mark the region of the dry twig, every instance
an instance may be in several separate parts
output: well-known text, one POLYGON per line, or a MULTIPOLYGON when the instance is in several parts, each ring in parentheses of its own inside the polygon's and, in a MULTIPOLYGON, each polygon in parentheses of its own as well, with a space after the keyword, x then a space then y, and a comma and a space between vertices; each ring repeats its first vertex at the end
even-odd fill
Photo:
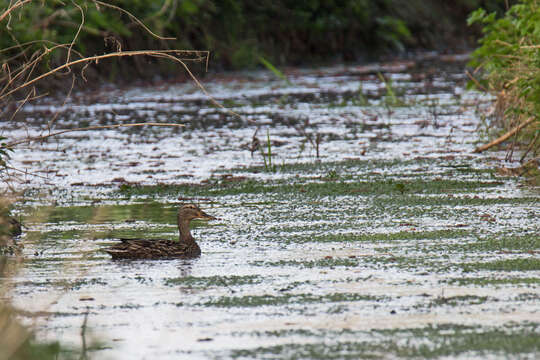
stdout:
POLYGON ((474 153, 480 153, 507 140, 508 139, 530 124, 535 120, 535 117, 531 117, 519 125, 498 138, 489 143, 482 146, 478 147, 474 150, 474 153))
POLYGON ((32 1, 33 0, 19 0, 16 2, 10 7, 5 10, 0 16, 0 22, 6 17, 10 15, 11 12, 17 8, 22 6, 26 3, 28 3, 32 1))
POLYGON ((93 126, 80 128, 68 129, 63 130, 52 133, 46 135, 33 137, 28 137, 22 140, 12 142, 6 145, 6 147, 10 148, 17 145, 30 142, 37 141, 41 141, 51 137, 57 136, 66 133, 72 132, 93 130, 104 129, 110 129, 122 127, 129 127, 152 126, 179 127, 184 127, 184 124, 160 123, 135 123, 131 124, 117 124, 113 125, 93 126))
MULTIPOLYGON (((0 100, 8 96, 58 72, 62 70, 78 64, 83 64, 93 62, 97 63, 101 60, 115 57, 138 56, 144 55, 161 58, 167 58, 181 63, 186 70, 188 68, 184 61, 201 61, 207 57, 210 51, 171 50, 135 50, 133 51, 122 51, 93 56, 67 62, 22 84, 15 88, 8 91, 0 96, 0 100), (197 56, 194 58, 179 58, 170 54, 185 55, 192 55, 197 56), (203 54, 206 56, 201 56, 203 54)), ((188 72, 193 79, 196 80, 192 73, 188 70, 188 72)), ((202 88, 202 85, 197 81, 196 81, 197 85, 202 88)), ((207 95, 209 94, 205 91, 207 95)))

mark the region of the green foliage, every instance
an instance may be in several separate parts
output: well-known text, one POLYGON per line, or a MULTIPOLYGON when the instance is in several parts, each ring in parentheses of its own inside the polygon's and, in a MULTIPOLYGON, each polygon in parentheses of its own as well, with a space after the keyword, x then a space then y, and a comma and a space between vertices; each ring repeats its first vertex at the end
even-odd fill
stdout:
POLYGON ((536 119, 533 126, 529 126, 523 137, 530 140, 540 135, 540 82, 540 29, 540 0, 521 0, 511 8, 500 18, 493 12, 489 13, 482 9, 475 10, 468 18, 468 25, 480 24, 484 35, 480 40, 480 46, 473 54, 473 58, 470 65, 483 70, 485 83, 491 91, 498 93, 498 100, 503 112, 498 115, 502 127, 507 130, 531 117, 536 119))
POLYGON ((382 39, 400 51, 405 51, 404 47, 403 40, 407 40, 411 38, 411 33, 404 21, 400 19, 397 19, 387 15, 376 19, 377 24, 380 25, 377 31, 377 35, 382 39))
MULTIPOLYGON (((0 49, 32 41, 38 41, 26 51, 27 55, 44 46, 51 48, 55 44, 69 44, 76 35, 84 15, 84 23, 74 49, 86 55, 100 54, 119 45, 125 50, 164 48, 211 50, 214 60, 228 67, 243 68, 259 64, 303 63, 331 59, 352 60, 365 57, 366 49, 372 53, 393 50, 403 51, 409 45, 433 46, 439 43, 434 37, 434 26, 442 30, 437 22, 433 22, 434 14, 448 17, 443 26, 450 28, 461 28, 463 14, 480 5, 495 9, 502 0, 457 1, 449 10, 444 0, 427 4, 423 1, 402 2, 397 0, 339 0, 335 1, 313 0, 302 1, 284 0, 264 0, 260 1, 238 0, 186 0, 180 1, 120 0, 110 3, 127 11, 142 22, 156 34, 173 37, 177 40, 165 42, 150 35, 124 12, 86 0, 76 0, 72 2, 50 1, 29 2, 16 9, 2 21, 0 28, 0 49), (104 42, 104 37, 115 41, 104 42)), ((50 61, 62 61, 61 55, 52 53, 50 61)), ((13 52, 0 53, 0 59, 7 59, 13 52)), ((2 3, 0 14, 7 8, 7 2, 2 3)))

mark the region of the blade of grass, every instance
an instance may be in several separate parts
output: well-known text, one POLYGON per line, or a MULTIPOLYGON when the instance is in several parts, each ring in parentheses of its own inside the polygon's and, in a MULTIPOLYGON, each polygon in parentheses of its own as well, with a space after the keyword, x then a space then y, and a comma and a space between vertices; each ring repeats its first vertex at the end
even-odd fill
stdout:
POLYGON ((288 86, 289 85, 293 85, 292 84, 284 73, 277 68, 271 63, 267 60, 261 56, 258 56, 258 59, 262 65, 263 65, 277 77, 286 82, 288 86))

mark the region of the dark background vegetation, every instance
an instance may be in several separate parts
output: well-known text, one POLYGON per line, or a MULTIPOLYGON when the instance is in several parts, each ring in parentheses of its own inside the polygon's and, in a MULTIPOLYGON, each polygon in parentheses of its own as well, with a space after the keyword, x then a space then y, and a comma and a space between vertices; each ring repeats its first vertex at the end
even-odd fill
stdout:
MULTIPOLYGON (((113 2, 139 19, 157 34, 176 38, 176 40, 161 40, 151 36, 127 14, 102 6, 98 2, 77 0, 73 2, 37 1, 28 3, 12 12, 9 19, 3 19, 0 28, 0 48, 4 49, 31 41, 42 40, 69 44, 74 38, 82 19, 78 5, 85 11, 84 24, 74 49, 87 56, 110 52, 120 47, 124 50, 155 49, 191 49, 211 51, 210 65, 215 69, 246 69, 260 65, 261 56, 275 65, 303 65, 339 61, 362 61, 380 59, 380 55, 403 56, 413 50, 463 51, 474 46, 480 28, 467 27, 466 19, 470 12, 480 7, 501 13, 507 8, 505 0, 322 0, 162 0, 122 0, 113 2)), ((177 65, 152 61, 150 67, 144 57, 134 57, 127 60, 113 60, 92 69, 93 73, 110 80, 132 79, 162 74, 179 73, 177 65)), ((49 58, 49 66, 65 62, 65 53, 56 52, 49 58)), ((20 49, 0 53, 0 61, 4 61, 20 49)), ((53 43, 37 43, 26 52, 28 57, 33 50, 53 43)), ((2 8, 7 8, 9 2, 4 0, 2 8)))

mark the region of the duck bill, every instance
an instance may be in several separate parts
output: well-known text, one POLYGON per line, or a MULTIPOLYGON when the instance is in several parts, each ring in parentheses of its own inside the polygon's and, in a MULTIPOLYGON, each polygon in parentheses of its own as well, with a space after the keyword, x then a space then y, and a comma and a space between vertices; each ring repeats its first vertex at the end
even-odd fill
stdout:
POLYGON ((215 217, 208 214, 203 211, 200 211, 199 217, 200 219, 211 220, 215 220, 218 218, 215 218, 215 217))

